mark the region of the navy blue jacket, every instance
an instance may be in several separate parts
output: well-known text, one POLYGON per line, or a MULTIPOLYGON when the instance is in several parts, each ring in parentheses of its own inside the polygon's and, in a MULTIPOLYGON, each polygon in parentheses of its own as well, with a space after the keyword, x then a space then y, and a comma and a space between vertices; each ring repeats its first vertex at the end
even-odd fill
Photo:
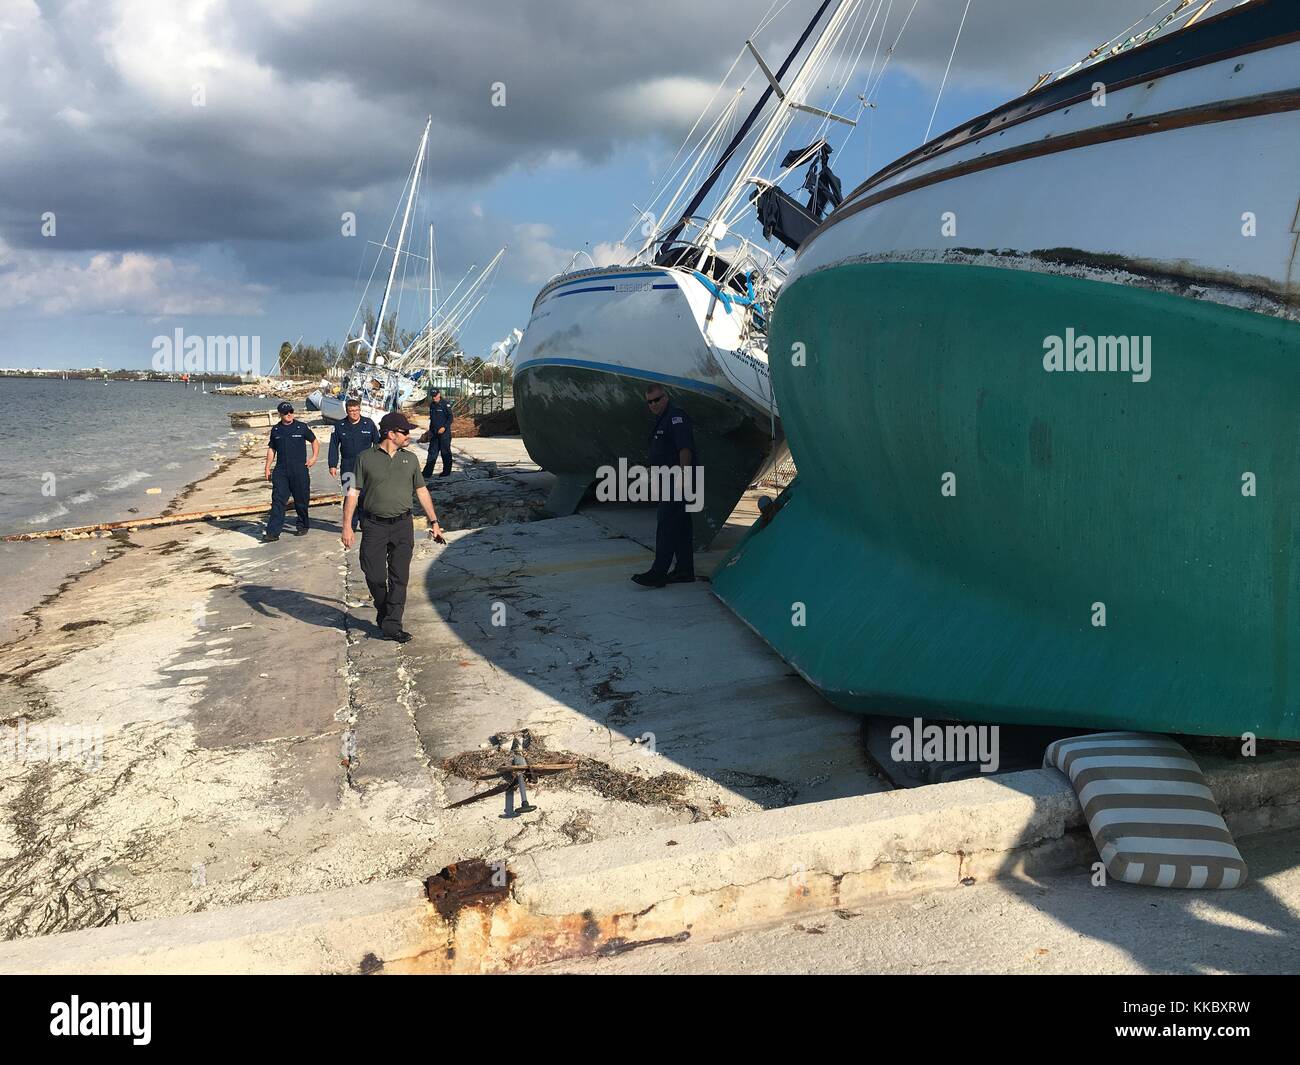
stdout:
POLYGON ((430 432, 431 438, 438 436, 438 429, 445 427, 446 431, 443 435, 449 438, 452 430, 453 414, 450 406, 444 398, 435 403, 431 403, 430 408, 431 425, 430 432))
POLYGON ((328 469, 342 469, 349 472, 354 469, 357 457, 380 439, 379 430, 371 418, 363 416, 354 424, 347 419, 335 424, 329 445, 328 462, 328 469), (340 467, 340 455, 343 461, 340 467))
POLYGON ((649 458, 651 466, 680 466, 680 450, 685 448, 691 451, 691 465, 701 466, 701 458, 695 444, 692 426, 688 415, 670 402, 656 423, 651 437, 649 458))
POLYGON ((294 471, 306 468, 308 444, 317 438, 311 429, 296 419, 291 425, 281 422, 272 427, 268 441, 268 447, 276 453, 276 467, 294 471))

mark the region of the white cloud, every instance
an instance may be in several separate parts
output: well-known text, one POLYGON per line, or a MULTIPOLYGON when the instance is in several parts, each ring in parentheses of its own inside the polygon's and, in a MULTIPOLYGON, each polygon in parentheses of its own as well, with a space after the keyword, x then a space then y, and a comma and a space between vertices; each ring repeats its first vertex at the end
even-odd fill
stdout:
POLYGON ((93 121, 92 117, 80 109, 70 106, 66 106, 56 113, 55 117, 74 129, 83 130, 92 125, 93 121))
MULTIPOLYGON (((15 252, 0 244, 0 307, 32 307, 44 313, 98 309, 148 314, 260 309, 266 288, 210 276, 190 257, 196 247, 234 249, 249 276, 270 279, 279 291, 316 284, 325 242, 337 235, 341 210, 387 219, 426 114, 432 112, 431 181, 450 204, 436 221, 462 263, 509 242, 505 277, 539 284, 570 261, 574 244, 591 234, 575 223, 558 233, 544 221, 546 208, 529 198, 505 207, 491 199, 492 180, 513 170, 578 169, 627 148, 669 158, 770 0, 662 0, 646 18, 629 19, 625 6, 589 0, 383 0, 362 5, 342 0, 95 0, 0 0, 0 232, 15 252), (44 248, 36 221, 48 209, 59 217, 59 254, 44 248), (490 85, 498 79, 508 84, 508 107, 492 107, 490 85), (191 105, 194 84, 203 84, 206 106, 191 105)), ((1044 69, 1065 64, 1149 9, 1149 0, 1102 0, 1044 7, 1039 0, 973 5, 946 90, 995 78, 1011 95, 1044 69)), ((894 62, 936 83, 947 63, 962 4, 920 3, 894 62)), ((790 3, 756 42, 772 64, 786 53, 812 5, 790 3)), ((598 264, 625 258, 618 246, 604 242, 587 249, 598 264)), ((887 47, 904 15, 904 5, 893 3, 887 47)), ((581 197, 576 184, 560 196, 581 197)))
POLYGON ((551 242, 555 229, 548 224, 533 222, 517 223, 513 228, 514 236, 510 243, 505 263, 508 275, 520 280, 540 284, 564 269, 573 256, 573 250, 559 247, 551 242))
POLYGON ((612 93, 607 109, 613 127, 629 133, 639 134, 677 128, 688 129, 709 104, 717 87, 716 83, 697 78, 676 76, 654 78, 630 83, 616 88, 612 93))
POLYGON ((100 313, 131 313, 149 316, 192 314, 261 314, 266 286, 213 278, 196 264, 139 252, 97 252, 88 257, 51 253, 16 251, 0 244, 0 309, 29 308, 45 315, 100 313))
POLYGON ((591 250, 590 254, 596 266, 607 266, 618 265, 626 262, 637 249, 632 248, 619 241, 617 242, 598 242, 591 250))

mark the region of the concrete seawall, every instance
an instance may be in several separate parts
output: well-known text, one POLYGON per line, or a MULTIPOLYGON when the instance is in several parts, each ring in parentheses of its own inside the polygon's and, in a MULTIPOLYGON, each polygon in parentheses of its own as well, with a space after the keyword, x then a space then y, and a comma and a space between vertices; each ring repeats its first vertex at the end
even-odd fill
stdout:
MULTIPOLYGON (((420 880, 394 880, 328 892, 0 946, 0 972, 443 973, 509 971, 566 958, 618 955, 647 945, 713 939, 798 916, 865 904, 900 894, 952 889, 966 882, 1076 870, 1080 878, 1091 877, 1096 854, 1071 788, 1056 771, 1038 771, 805 805, 524 855, 501 870, 467 861, 434 880, 434 903, 420 880)), ((1300 825, 1300 766, 1293 755, 1272 755, 1249 762, 1207 762, 1207 776, 1234 833, 1241 836, 1300 825)))

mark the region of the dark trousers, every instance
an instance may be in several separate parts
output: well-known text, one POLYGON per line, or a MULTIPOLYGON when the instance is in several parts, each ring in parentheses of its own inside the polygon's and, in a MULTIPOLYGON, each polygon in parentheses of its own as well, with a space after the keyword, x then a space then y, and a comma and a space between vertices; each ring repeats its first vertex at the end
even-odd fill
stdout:
POLYGON ((675 572, 684 575, 693 575, 693 529, 690 515, 686 511, 685 501, 661 501, 657 507, 656 551, 651 572, 663 576, 671 570, 674 557, 676 561, 675 572))
POLYGON ((271 475, 272 501, 270 514, 265 531, 267 536, 279 536, 285 523, 287 503, 291 495, 294 501, 298 527, 306 530, 309 524, 310 473, 306 466, 290 469, 277 464, 271 475))
POLYGON ((361 566, 378 615, 377 622, 387 634, 401 631, 414 539, 413 521, 410 514, 392 520, 376 518, 366 513, 363 517, 359 550, 361 566))
POLYGON ((446 474, 450 472, 452 463, 451 450, 451 431, 448 427, 442 434, 432 433, 428 446, 428 453, 423 470, 423 475, 426 479, 432 475, 436 455, 441 454, 442 462, 442 473, 446 474))

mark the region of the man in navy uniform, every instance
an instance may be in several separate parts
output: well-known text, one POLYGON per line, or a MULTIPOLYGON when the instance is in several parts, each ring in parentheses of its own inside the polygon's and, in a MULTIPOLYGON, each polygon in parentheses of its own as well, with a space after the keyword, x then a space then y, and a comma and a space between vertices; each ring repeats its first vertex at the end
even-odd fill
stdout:
POLYGON ((429 445, 422 475, 427 479, 433 476, 433 468, 436 454, 441 453, 442 461, 442 470, 439 476, 449 476, 451 469, 451 440, 453 415, 450 405, 442 398, 440 389, 434 388, 430 393, 430 427, 426 435, 429 445))
MULTIPOLYGON (((693 530, 683 491, 683 498, 659 501, 657 511, 656 552, 650 571, 633 575, 632 580, 643 586, 661 588, 670 583, 686 583, 695 581, 693 562, 693 530)), ((655 467, 680 467, 684 482, 690 467, 699 465, 699 456, 695 444, 690 419, 683 410, 672 404, 663 388, 657 384, 650 384, 645 393, 647 404, 656 421, 651 435, 649 461, 652 473, 655 467)))
POLYGON ((308 530, 309 519, 310 479, 309 470, 319 456, 319 442, 311 429, 295 420, 294 407, 286 401, 276 407, 282 421, 271 428, 265 460, 264 476, 272 484, 272 501, 270 514, 262 542, 272 542, 278 539, 285 522, 287 500, 292 496, 297 516, 295 535, 305 535, 308 530), (307 458, 306 447, 311 443, 311 457, 307 458))
MULTIPOLYGON (((331 476, 341 480, 344 493, 352 486, 356 462, 359 455, 380 440, 379 429, 369 417, 362 417, 360 401, 350 397, 345 403, 346 419, 334 426, 329 446, 328 465, 331 476)), ((361 507, 359 506, 354 520, 356 529, 360 528, 361 507)))
POLYGON ((412 636, 401 628, 414 543, 412 500, 418 501, 429 523, 429 537, 440 543, 446 543, 426 485, 422 481, 418 457, 406 450, 413 426, 401 412, 389 412, 380 421, 381 440, 359 456, 355 471, 355 483, 346 490, 343 516, 342 543, 349 550, 356 539, 351 520, 363 495, 366 503, 361 532, 360 563, 377 612, 376 620, 385 639, 405 644, 412 636))

